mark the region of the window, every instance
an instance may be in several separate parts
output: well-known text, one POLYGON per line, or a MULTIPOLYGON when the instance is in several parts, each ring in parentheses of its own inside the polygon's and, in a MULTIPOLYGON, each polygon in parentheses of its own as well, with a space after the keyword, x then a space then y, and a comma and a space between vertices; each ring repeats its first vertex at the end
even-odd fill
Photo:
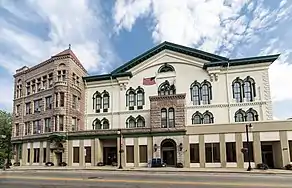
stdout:
POLYGON ((75 109, 77 108, 77 105, 78 97, 74 95, 72 95, 72 108, 75 109))
POLYGON ((53 87, 53 79, 51 78, 48 79, 49 87, 49 88, 53 87))
POLYGON ((126 94, 126 105, 129 106, 129 110, 134 110, 135 102, 135 94, 136 96, 134 89, 130 87, 127 91, 126 94))
MULTIPOLYGON (((254 157, 253 142, 251 141, 249 142, 250 146, 250 158, 251 162, 254 162, 254 157)), ((245 152, 244 155, 244 162, 248 162, 248 152, 245 152)), ((247 142, 243 142, 243 148, 249 149, 247 142)))
POLYGON ((126 159, 127 157, 126 162, 129 163, 134 163, 134 146, 126 146, 126 159))
POLYGON ((191 92, 191 100, 192 100, 194 105, 200 105, 200 89, 201 87, 199 82, 195 81, 194 81, 191 86, 190 88, 191 92))
POLYGON ((220 144, 218 143, 206 143, 205 145, 205 149, 206 163, 219 163, 220 161, 220 144))
POLYGON ((103 94, 102 99, 103 97, 103 112, 107 112, 109 107, 109 93, 106 91, 104 91, 103 94))
POLYGON ((109 121, 107 119, 103 118, 102 123, 102 128, 105 129, 109 129, 109 121))
POLYGON ((63 131, 64 129, 64 116, 63 115, 59 115, 59 131, 63 131))
POLYGON ((135 128, 136 126, 135 118, 131 116, 127 119, 126 123, 126 127, 129 128, 135 128))
POLYGON ((91 147, 89 146, 90 147, 85 147, 85 163, 91 163, 91 147))
POLYGON ((167 111, 164 107, 161 111, 161 127, 163 128, 167 128, 167 111))
POLYGON ((102 108, 101 103, 101 94, 97 91, 96 91, 93 96, 93 109, 95 109, 95 112, 98 113, 99 113, 101 108, 102 108))
POLYGON ((212 90, 211 83, 206 80, 204 80, 202 84, 201 92, 202 96, 202 104, 210 104, 210 100, 212 99, 212 92, 211 92, 212 90))
POLYGON ((203 124, 210 124, 214 122, 214 118, 212 113, 207 110, 203 115, 203 124))
POLYGON ((175 71, 174 67, 166 63, 164 65, 160 67, 158 71, 159 73, 168 72, 174 72, 175 71))
POLYGON ((139 86, 137 90, 137 103, 138 109, 142 109, 144 104, 144 90, 139 86))
POLYGON ((72 131, 76 131, 77 129, 77 118, 76 117, 72 117, 72 131))
POLYGON ((65 95, 62 91, 60 94, 60 107, 64 107, 65 99, 65 95))
POLYGON ((292 141, 290 140, 288 141, 289 145, 289 150, 290 158, 290 162, 292 162, 292 141))
POLYGON ((246 111, 244 111, 241 109, 239 109, 235 114, 235 122, 244 122, 245 120, 245 115, 246 117, 245 112, 246 111))
POLYGON ((97 118, 93 121, 92 128, 93 126, 93 130, 98 130, 102 128, 101 123, 101 121, 97 118))
POLYGON ((27 163, 30 163, 30 149, 27 149, 27 163))
POLYGON ((35 120, 37 121, 33 121, 33 134, 38 134, 42 133, 42 129, 41 120, 35 120))
POLYGON ((79 163, 79 147, 73 147, 73 163, 79 163))
POLYGON ((45 132, 51 132, 51 118, 45 118, 45 132))
POLYGON ((139 158, 140 163, 148 163, 148 158, 147 149, 147 145, 139 145, 139 156, 140 160, 139 158))
POLYGON ((199 144, 190 144, 190 162, 193 163, 198 163, 200 162, 199 153, 199 144))
POLYGON ((174 85, 170 85, 170 83, 166 80, 165 82, 160 85, 158 91, 158 95, 171 95, 176 94, 176 90, 174 85))
POLYGON ((41 107, 42 109, 41 102, 42 104, 42 99, 38 99, 40 100, 35 100, 34 103, 34 113, 38 113, 41 112, 41 107))
POLYGON ((30 135, 31 133, 31 131, 30 122, 25 122, 25 135, 30 135))
POLYGON ((202 122, 203 118, 203 115, 199 112, 197 111, 193 114, 192 119, 192 124, 202 124, 203 120, 202 122))
POLYGON ((58 93, 55 93, 55 100, 54 98, 55 102, 55 107, 59 107, 59 102, 58 99, 59 101, 58 96, 59 96, 58 93))
POLYGON ((47 89, 47 82, 46 78, 47 80, 46 76, 43 77, 42 86, 44 90, 47 89))
POLYGON ((243 82, 238 76, 232 83, 233 94, 233 98, 234 98, 236 102, 242 102, 243 100, 243 95, 242 91, 243 89, 242 84, 243 86, 243 82))
POLYGON ((27 102, 29 103, 26 103, 26 114, 31 114, 31 102, 27 102))
POLYGON ((174 116, 175 111, 174 113, 174 108, 169 108, 168 113, 168 127, 171 128, 175 127, 175 119, 174 121, 175 117, 174 119, 175 114, 174 116))
POLYGON ((251 108, 249 109, 245 112, 244 110, 240 109, 239 110, 235 112, 235 122, 253 121, 258 121, 258 115, 257 111, 251 108))
POLYGON ((39 163, 40 159, 39 161, 40 157, 40 149, 38 148, 34 148, 34 154, 33 163, 39 163))
POLYGON ((145 119, 141 116, 140 115, 136 118, 137 126, 138 127, 145 127, 145 119))
POLYGON ((52 96, 47 97, 45 98, 46 102, 46 110, 51 109, 52 109, 52 96))
POLYGON ((16 113, 16 115, 17 117, 20 113, 20 104, 19 104, 17 105, 16 106, 16 111, 15 109, 16 113))
POLYGON ((238 161, 236 159, 236 143, 234 142, 226 142, 226 156, 227 162, 234 162, 238 161))
POLYGON ((46 160, 46 148, 43 148, 43 163, 44 163, 48 162, 46 160))
POLYGON ((247 76, 244 80, 244 98, 245 98, 247 102, 251 102, 254 101, 254 98, 256 95, 255 82, 251 77, 247 76))
POLYGON ((17 124, 15 124, 15 130, 16 128, 15 134, 16 136, 20 136, 20 126, 17 122, 17 124))

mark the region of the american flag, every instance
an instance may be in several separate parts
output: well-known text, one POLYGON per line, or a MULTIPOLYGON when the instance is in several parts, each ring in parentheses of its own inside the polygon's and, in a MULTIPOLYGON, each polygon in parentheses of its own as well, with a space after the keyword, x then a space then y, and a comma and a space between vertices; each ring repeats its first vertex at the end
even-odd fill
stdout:
POLYGON ((143 78, 143 85, 152 85, 156 84, 155 77, 152 77, 148 78, 143 78))

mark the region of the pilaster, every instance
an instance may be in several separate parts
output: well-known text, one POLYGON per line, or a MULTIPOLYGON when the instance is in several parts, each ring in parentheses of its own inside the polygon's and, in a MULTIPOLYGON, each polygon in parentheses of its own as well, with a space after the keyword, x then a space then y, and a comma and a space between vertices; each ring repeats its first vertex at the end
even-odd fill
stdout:
POLYGON ((205 146, 204 139, 204 135, 199 135, 199 148, 200 152, 199 150, 200 160, 200 166, 201 168, 205 168, 205 160, 206 162, 205 157, 205 146))
POLYGON ((139 144, 138 137, 135 137, 134 140, 134 165, 135 167, 139 167, 139 144))
POLYGON ((220 150, 220 155, 221 167, 226 168, 226 162, 227 164, 226 159, 226 147, 225 138, 225 134, 219 134, 220 150))
POLYGON ((262 163, 262 159, 261 146, 260 136, 260 132, 253 132, 253 145, 254 157, 255 165, 262 163))
POLYGON ((244 161, 243 152, 242 154, 241 150, 243 147, 242 137, 242 133, 235 133, 236 148, 236 152, 237 166, 239 168, 244 168, 244 161))
POLYGON ((184 150, 183 148, 184 156, 184 167, 189 168, 190 166, 190 148, 189 139, 189 135, 185 135, 184 137, 183 146, 184 150))

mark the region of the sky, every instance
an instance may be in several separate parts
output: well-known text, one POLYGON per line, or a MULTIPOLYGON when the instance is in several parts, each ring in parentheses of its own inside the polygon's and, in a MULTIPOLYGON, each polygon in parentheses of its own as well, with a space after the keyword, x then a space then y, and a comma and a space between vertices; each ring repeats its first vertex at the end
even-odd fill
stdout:
POLYGON ((109 72, 118 66, 130 60, 140 54, 164 41, 168 41, 202 50, 231 58, 236 58, 281 53, 280 58, 271 65, 269 70, 274 117, 276 119, 285 119, 292 116, 292 85, 291 81, 292 73, 292 1, 288 0, 116 0, 51 0, 47 1, 41 0, 0 0, 0 108, 11 112, 13 99, 13 75, 17 69, 23 66, 33 66, 47 59, 52 55, 67 48, 70 43, 74 52, 90 74, 100 74, 109 72))

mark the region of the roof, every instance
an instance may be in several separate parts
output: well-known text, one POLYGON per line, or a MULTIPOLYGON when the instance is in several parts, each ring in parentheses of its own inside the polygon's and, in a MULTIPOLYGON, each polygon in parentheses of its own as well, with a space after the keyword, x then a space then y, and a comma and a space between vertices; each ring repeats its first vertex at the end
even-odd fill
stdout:
POLYGON ((88 82, 97 81, 107 80, 114 79, 120 77, 132 77, 132 73, 130 72, 125 72, 123 73, 119 73, 115 74, 109 73, 111 74, 105 74, 99 75, 89 76, 83 77, 83 81, 84 80, 88 82))

